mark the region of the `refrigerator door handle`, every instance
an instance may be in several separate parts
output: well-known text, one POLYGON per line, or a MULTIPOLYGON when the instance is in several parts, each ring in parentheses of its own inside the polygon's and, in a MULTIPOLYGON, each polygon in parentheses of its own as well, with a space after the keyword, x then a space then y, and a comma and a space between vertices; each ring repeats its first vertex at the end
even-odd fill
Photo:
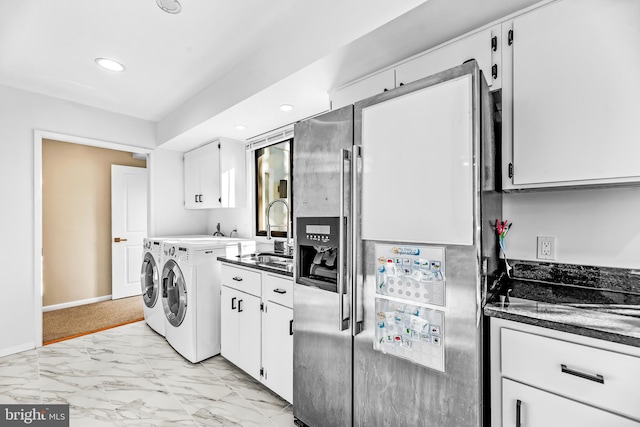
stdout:
POLYGON ((352 317, 351 327, 352 337, 358 335, 362 330, 363 323, 360 299, 358 289, 358 266, 357 262, 358 258, 359 232, 358 228, 360 215, 359 196, 358 166, 362 163, 362 146, 358 145, 353 145, 352 172, 352 208, 351 212, 352 222, 352 231, 351 266, 352 273, 351 277, 352 297, 351 305, 352 309, 351 313, 352 317))
POLYGON ((337 286, 339 310, 339 331, 348 330, 349 318, 345 319, 344 310, 344 295, 345 275, 347 271, 344 264, 345 258, 345 251, 346 247, 345 243, 345 205, 344 201, 345 187, 345 161, 351 161, 350 151, 346 149, 340 149, 340 170, 339 189, 341 197, 339 206, 340 214, 339 239, 338 262, 339 269, 337 279, 337 286))

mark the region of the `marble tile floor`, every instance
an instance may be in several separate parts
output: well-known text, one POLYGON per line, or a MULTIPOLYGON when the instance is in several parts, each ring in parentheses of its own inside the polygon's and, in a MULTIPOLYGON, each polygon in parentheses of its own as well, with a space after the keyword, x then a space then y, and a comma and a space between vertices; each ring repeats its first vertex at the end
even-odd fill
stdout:
POLYGON ((142 321, 16 354, 0 358, 0 404, 27 404, 68 403, 70 407, 70 425, 82 427, 119 426, 246 426, 285 427, 293 426, 292 406, 219 355, 193 365, 181 357, 165 340, 142 321))

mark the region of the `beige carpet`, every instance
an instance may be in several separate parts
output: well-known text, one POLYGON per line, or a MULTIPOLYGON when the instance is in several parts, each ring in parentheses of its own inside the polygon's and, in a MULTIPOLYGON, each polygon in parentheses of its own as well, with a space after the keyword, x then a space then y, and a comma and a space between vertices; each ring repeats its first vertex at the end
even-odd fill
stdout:
POLYGON ((43 312, 43 341, 44 345, 122 325, 144 319, 143 303, 141 295, 132 297, 95 303, 52 311, 43 312))

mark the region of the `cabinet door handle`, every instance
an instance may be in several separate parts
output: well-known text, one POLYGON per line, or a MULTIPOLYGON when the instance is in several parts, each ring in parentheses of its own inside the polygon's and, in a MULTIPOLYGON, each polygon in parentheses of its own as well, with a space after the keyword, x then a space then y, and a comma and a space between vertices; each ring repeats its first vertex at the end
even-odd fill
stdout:
POLYGON ((599 383, 604 385, 604 377, 598 374, 594 375, 589 374, 582 372, 570 369, 565 364, 561 364, 561 372, 567 374, 576 376, 581 378, 599 383))
POLYGON ((521 406, 522 402, 520 400, 516 400, 516 427, 521 427, 521 406))
POLYGON ((241 299, 239 300, 238 301, 238 312, 243 312, 243 310, 241 304, 244 301, 241 299))
POLYGON ((243 278, 238 276, 234 277, 233 276, 232 280, 237 281, 238 281, 238 282, 243 280, 243 278))
POLYGON ((231 300, 231 306, 232 310, 235 310, 236 309, 235 300, 236 302, 236 297, 233 297, 231 300))
POLYGON ((198 196, 196 193, 194 196, 195 203, 198 203, 198 196))
POLYGON ((199 202, 202 202, 202 194, 201 194, 197 197, 199 198, 199 202))
POLYGON ((294 319, 290 320, 289 325, 289 335, 293 335, 293 320, 294 319))
POLYGON ((286 290, 279 288, 277 288, 272 291, 279 294, 286 294, 286 290))

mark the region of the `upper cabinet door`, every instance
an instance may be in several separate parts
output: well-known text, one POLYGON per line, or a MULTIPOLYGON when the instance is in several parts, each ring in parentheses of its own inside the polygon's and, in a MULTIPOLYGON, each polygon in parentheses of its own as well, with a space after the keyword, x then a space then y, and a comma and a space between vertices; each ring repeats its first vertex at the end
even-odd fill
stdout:
POLYGON ((462 64, 468 60, 475 59, 484 75, 487 82, 491 89, 496 89, 500 87, 501 77, 501 57, 500 53, 501 45, 499 41, 500 31, 500 25, 484 30, 438 48, 399 65, 396 69, 396 80, 398 85, 406 84, 462 64))
POLYGON ((514 19, 512 52, 513 70, 513 184, 519 188, 565 185, 605 184, 640 180, 640 118, 640 0, 561 0, 537 9, 514 19))
POLYGON ((221 160, 220 150, 215 142, 204 146, 197 150, 197 154, 200 162, 200 170, 199 174, 200 180, 200 192, 201 196, 199 200, 199 208, 213 208, 221 206, 220 197, 220 158, 221 160))
POLYGON ((245 155, 246 151, 244 145, 232 141, 220 140, 220 169, 219 173, 220 202, 218 206, 227 208, 244 207, 246 203, 245 155))
POLYGON ((190 209, 195 209, 199 207, 200 183, 200 178, 199 173, 200 167, 200 163, 197 151, 193 150, 184 154, 184 194, 185 208, 190 209))

